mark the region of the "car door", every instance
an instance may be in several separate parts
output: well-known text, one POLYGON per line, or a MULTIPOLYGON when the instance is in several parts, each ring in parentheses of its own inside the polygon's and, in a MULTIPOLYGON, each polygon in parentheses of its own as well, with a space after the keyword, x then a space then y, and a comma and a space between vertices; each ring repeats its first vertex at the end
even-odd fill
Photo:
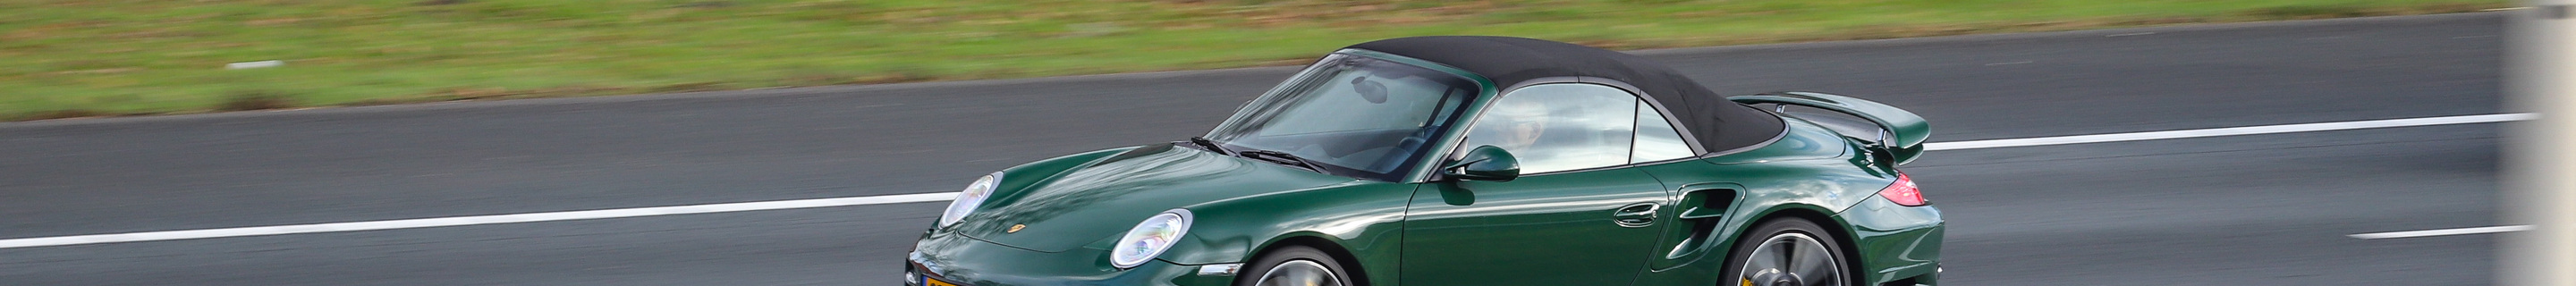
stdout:
POLYGON ((1406 285, 1626 285, 1642 272, 1662 226, 1657 213, 1668 196, 1663 185, 1645 172, 1629 167, 1637 98, 1623 90, 1599 85, 1570 83, 1523 87, 1492 102, 1472 124, 1461 149, 1493 144, 1520 159, 1524 175, 1511 181, 1451 181, 1426 183, 1418 188, 1407 212, 1403 242, 1401 280, 1406 285))

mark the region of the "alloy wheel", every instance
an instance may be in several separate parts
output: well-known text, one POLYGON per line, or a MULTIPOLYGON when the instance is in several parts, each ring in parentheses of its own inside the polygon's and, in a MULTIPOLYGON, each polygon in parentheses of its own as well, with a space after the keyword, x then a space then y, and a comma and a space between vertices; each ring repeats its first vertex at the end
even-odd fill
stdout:
POLYGON ((1341 286, 1340 278, 1327 267, 1314 261, 1300 259, 1282 263, 1267 270, 1253 285, 1260 286, 1341 286))
POLYGON ((1773 286, 1844 285, 1850 281, 1844 272, 1838 255, 1813 237, 1802 233, 1789 232, 1776 235, 1761 242, 1751 253, 1737 273, 1742 273, 1738 279, 1741 286, 1773 286))

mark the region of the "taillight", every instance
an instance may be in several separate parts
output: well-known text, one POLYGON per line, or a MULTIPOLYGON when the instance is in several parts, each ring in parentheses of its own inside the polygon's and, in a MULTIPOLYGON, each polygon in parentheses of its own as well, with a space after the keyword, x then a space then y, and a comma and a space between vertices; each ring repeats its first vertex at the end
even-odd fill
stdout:
POLYGON ((1877 193, 1882 197, 1887 199, 1899 205, 1908 206, 1921 206, 1929 204, 1922 196, 1916 184, 1910 180, 1910 177, 1901 173, 1895 182, 1877 193))

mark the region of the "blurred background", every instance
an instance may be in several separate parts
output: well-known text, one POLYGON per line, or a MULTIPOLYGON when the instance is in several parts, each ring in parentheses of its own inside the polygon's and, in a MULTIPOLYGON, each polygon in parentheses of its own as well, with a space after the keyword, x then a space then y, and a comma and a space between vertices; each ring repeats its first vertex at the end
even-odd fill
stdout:
POLYGON ((299 1, 291 0, 83 1, 11 0, 0 5, 0 80, 0 120, 431 102, 451 100, 585 96, 852 84, 1026 77, 1301 64, 1324 51, 1356 42, 1401 36, 1467 34, 1534 37, 1618 49, 1660 48, 2295 19, 2466 12, 2510 6, 2503 0, 2181 0, 2145 1, 2049 0, 1640 0, 1312 1, 1308 0, 942 1, 626 0, 578 1, 498 0, 299 1))
POLYGON ((937 199, 588 220, 565 219, 557 212, 817 199, 938 196, 1002 167, 1078 152, 1173 141, 1198 135, 1311 59, 1344 45, 1390 37, 1459 34, 1525 36, 1631 51, 1672 66, 1725 95, 1799 89, 1850 95, 1907 108, 1934 123, 1933 144, 2087 135, 2392 120, 2433 123, 2175 139, 1935 150, 1905 169, 1949 218, 1944 279, 1955 285, 2396 284, 2495 285, 2499 234, 2529 229, 2503 217, 2499 164, 2509 122, 2531 118, 2505 97, 2509 0, 2099 0, 1101 1, 520 1, 486 0, 320 1, 267 0, 87 1, 0 0, 0 285, 833 285, 898 283, 900 258, 945 203, 937 199), (349 230, 333 223, 525 214, 534 222, 464 219, 453 226, 349 230))

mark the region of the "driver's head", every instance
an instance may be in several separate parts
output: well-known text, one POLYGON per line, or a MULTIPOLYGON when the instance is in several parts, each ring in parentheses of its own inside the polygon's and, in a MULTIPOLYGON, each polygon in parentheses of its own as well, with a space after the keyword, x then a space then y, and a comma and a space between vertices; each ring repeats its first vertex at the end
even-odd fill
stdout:
POLYGON ((1488 112, 1487 118, 1497 119, 1489 123, 1501 125, 1493 128, 1495 145, 1508 151, 1526 151, 1528 147, 1536 143, 1551 119, 1547 107, 1534 100, 1512 100, 1507 98, 1496 102, 1488 112))

